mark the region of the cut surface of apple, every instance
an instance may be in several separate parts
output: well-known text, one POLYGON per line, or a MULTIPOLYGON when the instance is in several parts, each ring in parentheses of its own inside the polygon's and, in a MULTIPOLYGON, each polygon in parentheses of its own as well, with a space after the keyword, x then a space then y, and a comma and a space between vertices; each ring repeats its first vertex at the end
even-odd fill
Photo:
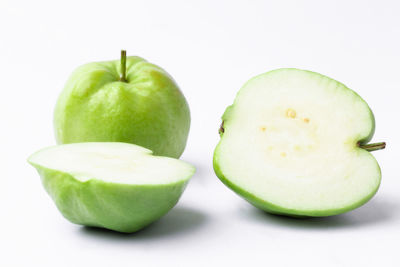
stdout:
MULTIPOLYGON (((217 175, 227 186, 256 206, 271 213, 299 216, 327 216, 342 213, 358 207, 370 199, 378 189, 381 177, 380 167, 374 157, 367 151, 369 146, 365 144, 371 139, 374 132, 374 116, 365 101, 353 91, 337 81, 313 72, 294 69, 279 69, 256 77, 247 82, 238 93, 233 105, 227 108, 223 116, 223 125, 221 129, 221 139, 214 153, 214 168, 217 175)), ((383 144, 377 144, 378 148, 383 148, 383 144)))
POLYGON ((169 211, 178 201, 188 181, 195 171, 194 167, 180 160, 164 157, 154 156, 150 150, 133 144, 110 142, 77 143, 55 146, 43 149, 33 154, 28 160, 38 171, 42 179, 43 185, 52 198, 63 215, 72 222, 84 225, 102 227, 122 232, 134 232, 156 220, 169 211))

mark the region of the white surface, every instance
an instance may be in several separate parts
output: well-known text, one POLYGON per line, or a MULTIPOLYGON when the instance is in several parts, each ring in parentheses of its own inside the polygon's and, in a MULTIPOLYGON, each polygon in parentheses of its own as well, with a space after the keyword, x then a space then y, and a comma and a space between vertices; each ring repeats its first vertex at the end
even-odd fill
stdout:
POLYGON ((0 266, 119 266, 252 266, 363 266, 399 266, 400 220, 399 168, 400 130, 399 121, 400 3, 396 1, 247 1, 91 1, 46 1, 8 1, 0 0, 0 54, 1 92, 0 103, 1 125, 0 140, 3 184, 0 188, 1 221, 0 236, 0 266), (127 49, 130 55, 137 54, 165 68, 177 81, 186 96, 192 110, 192 126, 187 148, 182 158, 196 165, 198 170, 176 208, 155 224, 134 235, 125 235, 85 228, 71 224, 62 217, 42 187, 36 171, 25 161, 32 152, 55 143, 52 126, 52 112, 57 98, 68 76, 75 67, 86 62, 118 58, 121 47, 127 49), (374 199, 363 207, 347 214, 325 219, 297 220, 266 215, 249 205, 224 186, 215 176, 212 169, 212 152, 219 139, 217 132, 221 116, 226 106, 231 104, 238 89, 252 76, 278 67, 295 67, 313 70, 337 79, 358 92, 371 106, 376 116, 377 126, 374 141, 388 141, 387 150, 374 153, 383 171, 382 186, 374 199))
POLYGON ((165 184, 174 183, 180 181, 186 181, 194 172, 195 168, 189 164, 173 158, 161 157, 152 156, 152 151, 139 146, 124 143, 108 142, 92 142, 80 144, 67 144, 43 149, 29 157, 28 161, 33 164, 47 168, 71 174, 76 179, 82 181, 86 181, 94 178, 108 182, 126 184, 165 184))

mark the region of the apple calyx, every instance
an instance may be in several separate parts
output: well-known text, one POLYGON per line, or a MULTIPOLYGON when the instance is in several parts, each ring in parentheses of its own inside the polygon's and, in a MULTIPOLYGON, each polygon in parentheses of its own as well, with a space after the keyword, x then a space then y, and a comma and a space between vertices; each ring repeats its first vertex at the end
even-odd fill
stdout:
POLYGON ((126 77, 126 50, 121 50, 121 72, 120 81, 123 82, 127 82, 126 77))
POLYGON ((223 134, 225 130, 224 129, 224 122, 222 119, 222 122, 218 131, 221 136, 223 135, 221 134, 223 134))
POLYGON ((358 143, 357 145, 361 148, 367 150, 369 152, 370 152, 383 149, 386 147, 386 143, 384 142, 378 142, 380 143, 363 144, 358 143))

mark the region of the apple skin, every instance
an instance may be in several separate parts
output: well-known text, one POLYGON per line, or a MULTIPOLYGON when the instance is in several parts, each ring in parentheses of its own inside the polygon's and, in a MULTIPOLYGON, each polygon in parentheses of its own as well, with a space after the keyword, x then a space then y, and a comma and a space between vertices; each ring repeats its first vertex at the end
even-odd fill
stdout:
POLYGON ((189 180, 191 175, 185 179, 176 183, 157 185, 134 185, 114 183, 93 179, 82 182, 76 179, 71 175, 67 173, 47 168, 28 161, 28 162, 36 168, 40 176, 45 189, 54 201, 57 207, 65 218, 73 223, 82 225, 105 228, 116 231, 126 233, 136 232, 160 218, 176 205, 189 180))
MULTIPOLYGON (((260 198, 231 182, 223 173, 219 164, 219 147, 220 141, 214 150, 213 159, 213 168, 216 175, 220 181, 237 194, 254 206, 268 213, 298 218, 313 217, 323 217, 341 214, 357 208, 369 201, 377 192, 380 186, 381 176, 381 171, 378 163, 374 157, 373 158, 379 170, 379 182, 375 190, 356 203, 339 209, 322 210, 312 210, 306 211, 302 210, 290 209, 271 203, 260 198)), ((231 119, 231 114, 235 104, 228 106, 222 116, 222 123, 219 130, 219 133, 222 140, 225 131, 229 130, 229 123, 231 119)), ((372 138, 375 131, 375 120, 374 115, 371 109, 369 109, 369 119, 373 122, 369 134, 359 139, 359 144, 367 144, 372 138)), ((360 100, 367 104, 363 98, 354 91, 340 83, 343 86, 343 90, 349 90, 360 98, 360 100)), ((272 72, 280 71, 282 69, 278 69, 254 77, 247 82, 248 83, 262 75, 272 72)), ((370 153, 365 150, 357 147, 354 147, 362 153, 370 153)), ((310 71, 306 71, 311 74, 318 76, 322 74, 310 71)))
POLYGON ((185 148, 190 126, 190 113, 188 105, 183 95, 175 82, 169 74, 159 67, 146 61, 139 57, 126 57, 126 82, 120 82, 121 71, 120 60, 89 63, 78 68, 74 71, 67 82, 65 87, 58 99, 54 114, 54 126, 57 144, 84 142, 123 142, 136 144, 147 148, 153 151, 155 155, 179 158, 185 148))

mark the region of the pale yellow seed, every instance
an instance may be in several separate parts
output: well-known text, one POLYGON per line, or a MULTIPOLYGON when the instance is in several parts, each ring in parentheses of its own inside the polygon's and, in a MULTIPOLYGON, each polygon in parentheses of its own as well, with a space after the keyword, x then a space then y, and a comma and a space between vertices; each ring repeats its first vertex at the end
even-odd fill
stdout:
POLYGON ((286 157, 286 153, 285 152, 281 152, 281 156, 284 157, 286 157))
POLYGON ((266 131, 266 127, 265 126, 261 126, 260 129, 261 131, 265 132, 266 131))
POLYGON ((290 108, 288 110, 287 108, 286 115, 288 118, 295 118, 296 116, 296 111, 290 108))
POLYGON ((305 123, 309 123, 310 120, 308 118, 304 118, 303 120, 305 123))

